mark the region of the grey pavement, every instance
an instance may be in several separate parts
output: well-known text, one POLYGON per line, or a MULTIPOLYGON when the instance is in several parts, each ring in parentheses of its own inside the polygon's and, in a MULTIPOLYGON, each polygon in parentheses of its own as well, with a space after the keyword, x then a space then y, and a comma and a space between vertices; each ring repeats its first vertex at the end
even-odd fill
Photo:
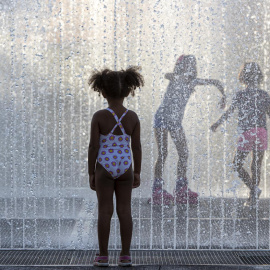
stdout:
MULTIPOLYGON (((221 265, 215 266, 180 266, 182 265, 173 266, 167 265, 169 266, 154 265, 150 265, 152 266, 140 266, 126 267, 125 269, 147 270, 269 270, 270 266, 219 266, 221 265)), ((89 266, 81 267, 80 265, 79 267, 73 266, 64 266, 66 267, 59 266, 41 267, 37 266, 27 267, 18 266, 6 267, 1 267, 0 265, 0 270, 35 270, 33 269, 42 270, 54 270, 52 269, 61 270, 78 270, 97 269, 97 267, 89 266)), ((123 267, 113 266, 111 267, 104 267, 101 269, 106 269, 111 270, 109 269, 118 270, 123 270, 123 267)))
MULTIPOLYGON (((248 250, 236 251, 232 250, 224 251, 220 250, 216 251, 199 250, 157 251, 136 250, 131 252, 134 268, 139 269, 162 269, 166 270, 187 269, 270 269, 270 250, 260 251, 248 250)), ((96 252, 93 250, 0 250, 0 269, 48 269, 88 269, 93 268, 92 264, 96 252)), ((119 251, 114 250, 109 252, 109 261, 110 265, 109 269, 120 269, 117 265, 119 251)))

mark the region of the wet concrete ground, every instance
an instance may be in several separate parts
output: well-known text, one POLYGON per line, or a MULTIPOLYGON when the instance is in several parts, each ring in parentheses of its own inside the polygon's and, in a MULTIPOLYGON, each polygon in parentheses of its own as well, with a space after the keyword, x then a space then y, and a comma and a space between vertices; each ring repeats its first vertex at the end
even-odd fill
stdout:
MULTIPOLYGON (((138 249, 266 249, 270 248, 269 226, 270 222, 269 199, 261 199, 254 210, 243 206, 244 199, 201 198, 197 206, 178 205, 165 207, 161 206, 152 206, 147 203, 147 199, 133 199, 132 203, 133 223, 133 230, 132 249, 138 249)), ((56 199, 42 198, 35 203, 29 199, 27 213, 23 215, 22 208, 23 200, 19 200, 15 203, 10 201, 4 201, 6 206, 1 213, 7 211, 6 218, 0 218, 0 247, 5 249, 24 248, 31 248, 46 249, 50 248, 65 249, 96 249, 98 245, 96 229, 97 225, 97 202, 87 202, 83 199, 66 198, 61 202, 56 199)), ((119 249, 121 242, 119 234, 119 223, 115 214, 111 223, 111 232, 109 245, 110 249, 119 249)))

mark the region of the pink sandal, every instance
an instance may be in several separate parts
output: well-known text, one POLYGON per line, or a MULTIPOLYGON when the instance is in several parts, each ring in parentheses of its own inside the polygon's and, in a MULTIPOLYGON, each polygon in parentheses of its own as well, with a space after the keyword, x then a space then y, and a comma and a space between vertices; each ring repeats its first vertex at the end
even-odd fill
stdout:
MULTIPOLYGON (((174 199, 173 195, 172 195, 164 189, 160 188, 155 188, 157 189, 154 189, 152 194, 152 199, 153 205, 162 205, 162 201, 163 201, 163 205, 173 205, 174 203, 174 199)), ((151 201, 151 197, 149 200, 148 198, 148 202, 150 205, 151 201)))
POLYGON ((123 267, 132 266, 132 264, 131 257, 126 255, 122 255, 124 256, 119 256, 119 260, 118 265, 123 267), (122 262, 124 261, 129 261, 127 262, 122 262))
POLYGON ((110 266, 109 265, 108 260, 108 256, 99 256, 99 254, 96 254, 93 264, 93 266, 106 267, 110 266))
POLYGON ((198 193, 192 191, 186 186, 185 186, 180 189, 181 190, 175 191, 176 201, 177 204, 188 204, 186 203, 193 204, 197 204, 198 202, 198 193))

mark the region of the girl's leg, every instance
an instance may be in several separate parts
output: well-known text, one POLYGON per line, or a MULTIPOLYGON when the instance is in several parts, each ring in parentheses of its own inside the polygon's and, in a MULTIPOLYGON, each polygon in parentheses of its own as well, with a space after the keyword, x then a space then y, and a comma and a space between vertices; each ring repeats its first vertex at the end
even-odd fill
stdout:
POLYGON ((256 203, 256 199, 258 199, 261 193, 261 191, 258 187, 260 182, 261 166, 264 154, 264 151, 253 150, 253 155, 251 167, 252 179, 251 178, 252 187, 250 193, 250 195, 249 200, 252 205, 255 205, 256 203))
POLYGON ((121 236, 122 248, 120 256, 125 255, 130 255, 130 247, 132 235, 132 226, 131 203, 131 199, 133 179, 133 171, 131 166, 128 171, 115 180, 116 207, 117 213, 119 219, 120 225, 120 232, 121 236))
POLYGON ((108 245, 110 230, 110 225, 111 219, 113 212, 113 196, 115 183, 110 174, 97 162, 95 176, 96 191, 98 200, 98 235, 100 256, 108 256, 108 245))
POLYGON ((155 136, 158 148, 158 157, 155 166, 155 177, 154 188, 161 187, 162 187, 162 176, 164 168, 164 166, 168 153, 168 131, 164 129, 155 128, 155 136))
POLYGON ((171 136, 175 144, 178 154, 179 158, 177 168, 177 177, 175 194, 176 196, 176 203, 185 204, 189 202, 191 204, 197 204, 198 200, 198 193, 191 191, 188 187, 188 183, 186 173, 187 173, 188 151, 186 139, 183 128, 177 130, 171 131, 171 136))
POLYGON ((251 166, 252 178, 252 184, 253 188, 258 187, 260 182, 261 168, 262 162, 264 155, 264 151, 259 151, 253 150, 253 157, 251 166))
POLYGON ((187 179, 186 175, 187 171, 188 153, 188 149, 185 134, 183 128, 180 129, 171 131, 171 136, 175 144, 179 158, 177 166, 177 181, 176 188, 177 190, 183 186, 187 185, 187 179))
POLYGON ((152 193, 153 202, 150 198, 147 203, 151 203, 159 205, 163 204, 166 205, 170 205, 172 204, 174 200, 173 196, 164 189, 163 188, 163 183, 162 176, 166 159, 166 158, 168 154, 168 130, 155 128, 155 136, 158 148, 158 157, 155 166, 155 177, 153 187, 153 195, 152 193))
POLYGON ((233 162, 234 170, 237 171, 239 176, 244 183, 248 186, 251 191, 253 186, 251 178, 247 171, 243 168, 243 162, 245 158, 246 158, 249 153, 250 152, 246 151, 237 150, 237 151, 234 158, 233 162))

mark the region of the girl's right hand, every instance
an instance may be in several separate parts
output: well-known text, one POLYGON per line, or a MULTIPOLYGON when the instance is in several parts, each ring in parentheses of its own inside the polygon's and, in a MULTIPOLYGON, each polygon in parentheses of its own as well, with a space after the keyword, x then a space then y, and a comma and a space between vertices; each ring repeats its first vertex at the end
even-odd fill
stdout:
POLYGON ((214 133, 219 125, 218 124, 218 123, 214 123, 216 124, 213 124, 210 128, 214 133))
POLYGON ((224 109, 226 105, 226 96, 223 96, 220 101, 219 103, 220 109, 224 109))
POLYGON ((90 176, 89 174, 89 184, 91 189, 95 191, 96 190, 95 183, 95 174, 91 174, 90 176))
POLYGON ((138 173, 134 173, 134 180, 132 188, 136 188, 140 186, 140 180, 141 182, 140 178, 140 174, 138 173))

